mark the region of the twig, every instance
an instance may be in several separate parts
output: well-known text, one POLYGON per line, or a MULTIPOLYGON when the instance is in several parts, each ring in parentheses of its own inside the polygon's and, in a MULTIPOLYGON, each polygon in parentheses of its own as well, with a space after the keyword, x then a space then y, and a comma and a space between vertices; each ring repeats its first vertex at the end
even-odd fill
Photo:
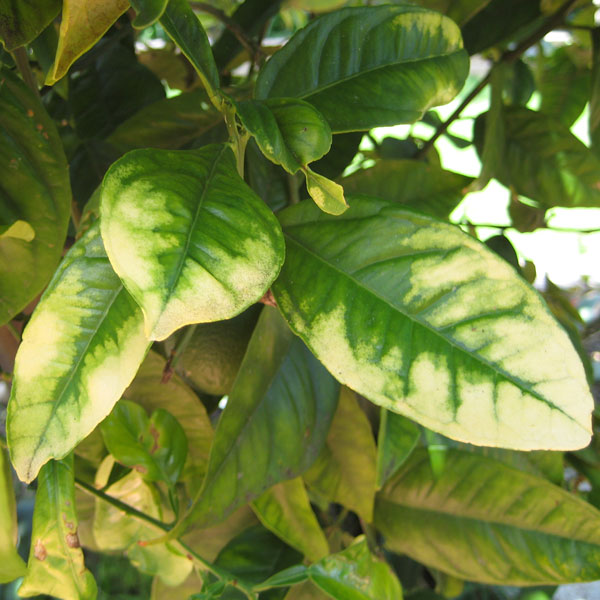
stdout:
POLYGON ((11 321, 8 321, 5 325, 7 329, 14 338, 18 344, 21 342, 21 336, 19 332, 12 323, 11 321))
POLYGON ((24 81, 39 99, 40 97, 37 82, 29 64, 29 60, 26 48, 23 46, 15 49, 12 53, 15 62, 24 81))
POLYGON ((197 327, 197 323, 188 327, 183 334, 178 340, 171 352, 164 368, 161 380, 161 384, 166 384, 172 376, 175 368, 181 356, 187 347, 193 336, 197 327))

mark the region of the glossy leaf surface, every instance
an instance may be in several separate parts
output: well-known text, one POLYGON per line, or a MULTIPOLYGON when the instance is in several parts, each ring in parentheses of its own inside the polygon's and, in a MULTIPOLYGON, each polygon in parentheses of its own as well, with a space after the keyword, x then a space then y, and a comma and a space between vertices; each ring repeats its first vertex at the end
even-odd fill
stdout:
POLYGON ((304 475, 305 481, 323 497, 331 502, 335 502, 355 512, 367 522, 372 522, 376 474, 375 470, 376 454, 375 443, 369 421, 357 402, 356 393, 344 387, 341 391, 339 403, 328 434, 326 445, 315 464, 304 475))
POLYGON ((426 451, 418 450, 381 492, 377 500, 375 524, 385 537, 387 546, 394 551, 406 553, 425 564, 464 579, 506 585, 554 584, 598 579, 600 546, 600 512, 590 505, 547 481, 481 455, 449 449, 446 456, 446 467, 440 476, 434 479, 426 451))
POLYGON ((297 478, 277 484, 268 490, 253 502, 252 506, 264 526, 274 533, 288 544, 301 552, 308 560, 313 561, 319 560, 329 553, 328 543, 311 507, 308 496, 301 478, 297 478))
POLYGON ((93 576, 84 566, 84 557, 77 532, 78 524, 75 502, 73 459, 71 456, 63 460, 50 462, 44 466, 40 473, 35 501, 30 553, 27 573, 19 589, 19 596, 26 597, 47 594, 65 600, 94 600, 97 595, 97 588, 93 576))
POLYGON ((112 265, 144 312, 147 336, 161 341, 183 325, 231 318, 261 298, 279 271, 284 252, 281 230, 273 214, 236 173, 234 153, 225 145, 210 145, 196 151, 141 150, 131 152, 111 166, 105 177, 102 188, 101 213, 102 236, 112 265))
POLYGON ((168 0, 130 0, 131 5, 135 8, 137 14, 135 18, 132 22, 132 25, 137 28, 142 29, 151 25, 161 17, 168 3, 168 0))
POLYGON ((93 46, 113 24, 129 7, 129 0, 64 0, 57 52, 54 64, 46 78, 46 85, 52 85, 64 76, 74 62, 78 58, 93 46))
POLYGON ((7 431, 12 461, 20 478, 28 483, 35 477, 40 467, 50 459, 64 457, 105 418, 133 378, 147 351, 149 344, 143 332, 143 315, 112 269, 104 251, 98 225, 91 228, 68 252, 26 327, 16 361, 12 391, 8 411, 7 431))
POLYGON ((16 504, 8 455, 4 449, 0 447, 0 584, 6 583, 24 575, 26 570, 25 564, 17 552, 16 547, 18 534, 16 504))
POLYGON ((0 263, 0 324, 4 324, 19 312, 41 292, 51 277, 60 259, 69 220, 71 196, 68 174, 68 166, 56 127, 37 97, 16 75, 6 69, 0 72, 0 179, 2 183, 2 193, 0 197, 0 263))
POLYGON ((61 5, 61 0, 46 0, 42 2, 38 0, 19 0, 15 1, 5 1, 0 4, 0 39, 7 50, 11 51, 34 40, 59 13, 61 5))
POLYGON ((227 404, 217 427, 204 487, 185 521, 206 525, 220 521, 241 505, 258 496, 273 484, 297 477, 312 464, 323 446, 338 399, 338 385, 325 369, 311 354, 301 341, 294 336, 276 310, 266 306, 262 312, 227 404))
POLYGON ((334 132, 365 130, 373 127, 414 122, 430 107, 448 102, 458 93, 467 75, 468 62, 458 27, 453 22, 442 15, 409 5, 345 8, 314 20, 295 34, 289 42, 273 56, 260 72, 255 93, 257 98, 296 97, 309 101, 323 114, 334 132))
POLYGON ((522 449, 583 447, 589 442, 591 399, 582 365, 565 332, 554 320, 539 296, 510 266, 483 245, 455 227, 405 210, 392 203, 365 197, 351 197, 350 209, 339 218, 326 215, 306 201, 279 213, 287 244, 286 262, 273 289, 279 307, 290 324, 337 379, 383 407, 401 413, 445 435, 472 443, 522 449))

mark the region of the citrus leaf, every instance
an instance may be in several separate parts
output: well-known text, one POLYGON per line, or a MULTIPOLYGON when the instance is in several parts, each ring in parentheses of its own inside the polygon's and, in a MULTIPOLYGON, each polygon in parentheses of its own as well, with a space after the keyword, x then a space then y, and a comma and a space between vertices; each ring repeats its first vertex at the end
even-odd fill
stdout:
POLYGON ((596 155, 600 155, 600 29, 595 28, 591 31, 592 49, 591 93, 589 101, 589 131, 592 149, 596 155))
POLYGON ((67 162, 56 127, 37 97, 16 75, 6 69, 0 72, 0 178, 2 185, 0 196, 0 225, 4 230, 0 243, 0 325, 5 323, 29 304, 43 289, 50 279, 60 259, 69 221, 71 196, 67 162), (25 231, 15 235, 20 223, 26 223, 25 231))
POLYGON ((329 554, 328 543, 311 507, 308 496, 301 478, 297 478, 274 485, 251 504, 253 508, 263 525, 274 533, 288 544, 301 552, 308 560, 314 561, 318 560, 329 554))
POLYGON ((4 449, 0 447, 0 584, 7 583, 25 574, 26 568, 25 564, 17 552, 16 547, 18 535, 16 504, 12 481, 12 477, 7 454, 4 449))
POLYGON ((204 486, 183 523, 196 522, 199 528, 222 520, 236 508, 258 496, 275 483, 297 477, 314 462, 324 443, 338 398, 338 385, 325 369, 290 331, 276 309, 267 306, 263 309, 227 404, 217 427, 204 486))
POLYGON ((61 0, 45 0, 41 2, 37 0, 19 0, 18 2, 4 1, 0 4, 0 39, 3 43, 6 50, 11 51, 32 41, 50 24, 59 13, 61 6, 61 0))
POLYGON ((84 566, 84 557, 77 532, 78 524, 75 502, 73 459, 72 455, 62 461, 50 461, 40 471, 34 509, 30 554, 27 573, 18 591, 20 597, 26 597, 46 594, 66 600, 94 600, 97 595, 97 588, 93 576, 84 566))
POLYGON ((318 18, 296 33, 284 47, 273 55, 259 73, 255 94, 257 98, 295 97, 307 100, 321 112, 334 132, 365 130, 375 127, 416 121, 432 106, 449 102, 461 89, 468 71, 468 58, 463 48, 460 32, 455 23, 440 14, 410 5, 361 7, 344 8, 318 18))
POLYGON ((46 78, 45 85, 52 85, 65 75, 75 60, 91 48, 129 7, 129 0, 64 0, 57 52, 54 64, 46 78))
POLYGON ((307 567, 303 565, 294 565, 275 574, 260 584, 256 585, 254 589, 268 589, 274 587, 285 587, 295 585, 306 581, 308 577, 307 567))
POLYGON ((292 327, 336 378, 381 406, 400 413, 447 436, 476 444, 525 449, 560 449, 584 447, 589 441, 592 401, 581 362, 562 327, 558 325, 537 293, 502 259, 456 227, 405 210, 396 204, 365 197, 352 197, 350 209, 340 217, 327 216, 307 201, 279 213, 287 244, 286 261, 273 290, 278 306, 292 327))
POLYGON ((372 522, 375 491, 375 478, 376 448, 370 424, 366 416, 359 406, 355 393, 347 388, 342 388, 338 405, 327 438, 325 447, 316 462, 304 475, 304 480, 322 496, 332 502, 336 502, 354 511, 368 522, 372 522))
POLYGON ((380 493, 376 503, 375 524, 385 537, 387 546, 394 551, 404 553, 427 565, 467 580, 508 585, 554 584, 598 579, 600 575, 600 513, 595 508, 542 478, 526 473, 484 456, 448 448, 444 472, 434 480, 426 450, 419 449, 380 493))
POLYGON ((458 24, 462 26, 487 5, 491 0, 418 0, 416 3, 427 8, 441 12, 445 14, 458 24))
POLYGON ((187 456, 187 439, 183 429, 177 420, 165 409, 157 408, 149 418, 143 407, 133 402, 121 399, 101 425, 102 435, 107 448, 117 461, 139 472, 145 481, 163 481, 173 486, 178 480, 187 456))
POLYGON ((163 340, 183 325, 231 318, 261 298, 277 275, 283 260, 284 246, 281 231, 273 214, 237 174, 233 152, 225 145, 210 145, 194 151, 140 150, 130 152, 111 166, 103 180, 101 207, 102 236, 112 265, 144 312, 147 336, 153 340, 163 340))
POLYGON ((17 354, 11 398, 9 402, 7 431, 12 461, 19 477, 28 483, 35 478, 40 467, 50 459, 64 457, 105 418, 133 378, 149 347, 143 331, 143 315, 112 269, 104 251, 98 225, 94 224, 68 252, 43 296, 25 330, 22 343, 17 354))
POLYGON ((369 550, 366 539, 361 535, 351 546, 339 553, 331 555, 308 567, 308 573, 310 578, 318 587, 337 600, 380 600, 384 598, 402 600, 402 589, 400 583, 389 566, 385 563, 375 559, 369 550))
POLYGON ((307 167, 302 170, 305 176, 307 189, 309 194, 317 206, 326 213, 334 215, 342 214, 348 207, 344 194, 344 189, 338 184, 319 174, 312 171, 307 167))
POLYGON ((383 160, 377 161, 373 167, 359 170, 340 180, 346 194, 366 194, 402 204, 405 206, 441 219, 446 219, 462 199, 467 187, 473 180, 469 177, 442 169, 437 165, 415 160, 383 160))
POLYGON ((136 15, 131 24, 136 28, 142 29, 151 25, 157 21, 161 17, 165 10, 169 0, 130 0, 130 3, 136 11, 136 15))

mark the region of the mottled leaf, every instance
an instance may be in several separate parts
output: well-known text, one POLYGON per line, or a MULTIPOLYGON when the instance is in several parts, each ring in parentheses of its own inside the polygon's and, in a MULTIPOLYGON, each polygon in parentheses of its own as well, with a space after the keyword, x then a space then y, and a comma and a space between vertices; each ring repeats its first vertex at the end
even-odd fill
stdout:
POLYGON ((334 132, 365 130, 375 127, 417 121, 426 110, 435 105, 448 103, 461 89, 468 71, 468 62, 459 30, 455 23, 440 14, 407 4, 392 6, 360 7, 344 8, 318 18, 297 32, 283 48, 274 54, 259 73, 255 93, 257 98, 294 97, 307 100, 322 113, 334 132))
POLYGON ((140 150, 132 151, 111 166, 105 177, 102 188, 101 213, 102 236, 112 265, 144 312, 147 336, 161 341, 183 325, 231 318, 261 298, 279 271, 284 251, 281 231, 273 214, 236 173, 234 153, 225 145, 210 145, 194 151, 140 150))
POLYGON ((444 435, 477 444, 526 449, 583 447, 589 442, 592 401, 581 362, 566 333, 556 322, 539 296, 508 264, 470 236, 455 227, 405 210, 396 204, 365 197, 351 197, 350 209, 340 217, 327 216, 307 201, 279 213, 287 242, 286 261, 273 290, 279 307, 290 324, 337 379, 383 407, 401 413, 444 435))
POLYGON ((112 269, 103 248, 99 227, 95 224, 68 252, 43 296, 25 330, 22 343, 17 354, 12 391, 8 409, 7 431, 12 461, 20 478, 27 483, 35 478, 40 467, 50 459, 64 457, 105 418, 133 378, 150 345, 143 332, 143 315, 112 269))
POLYGON ((329 214, 336 215, 342 214, 348 207, 344 194, 344 190, 342 186, 317 173, 313 172, 307 167, 302 170, 305 176, 307 189, 309 194, 319 208, 323 211, 329 214))
POLYGON ((0 39, 7 50, 11 51, 34 40, 59 13, 61 5, 61 0, 1 0, 0 5, 0 39))

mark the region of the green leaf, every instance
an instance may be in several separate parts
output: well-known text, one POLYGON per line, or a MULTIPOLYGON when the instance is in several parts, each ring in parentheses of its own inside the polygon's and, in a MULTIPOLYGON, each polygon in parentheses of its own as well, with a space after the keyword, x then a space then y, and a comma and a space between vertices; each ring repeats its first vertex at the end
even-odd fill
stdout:
POLYGON ((336 502, 354 511, 367 522, 372 522, 376 474, 376 447, 369 421, 359 405, 355 393, 347 388, 342 388, 338 406, 327 437, 326 445, 317 461, 304 475, 305 481, 321 495, 331 502, 336 502))
POLYGON ((235 104, 237 115, 243 125, 255 138, 263 154, 273 162, 280 165, 287 171, 293 174, 303 167, 325 155, 330 149, 332 140, 330 127, 321 114, 310 104, 301 100, 290 98, 276 98, 264 100, 251 100, 235 104))
POLYGON ((0 242, 0 325, 7 322, 29 304, 43 289, 51 277, 60 259, 69 221, 71 194, 67 161, 55 125, 34 93, 14 73, 3 69, 0 73, 0 179, 3 183, 0 198, 0 226, 4 230, 0 242))
POLYGON ((445 14, 461 26, 472 18, 488 4, 490 0, 418 0, 416 3, 432 10, 436 10, 445 14))
POLYGON ((589 102, 589 131, 592 149, 596 155, 600 155, 600 29, 594 28, 591 33, 592 49, 591 92, 589 102))
MULTIPOLYGON (((537 201, 544 207, 563 206, 571 207, 592 206, 600 206, 600 159, 572 134, 566 126, 554 118, 522 107, 508 107, 503 112, 505 136, 505 146, 502 159, 496 163, 493 176, 506 186, 527 197, 537 201)), ((478 119, 475 130, 476 140, 481 139, 481 129, 482 121, 478 119)), ((476 147, 481 153, 481 143, 476 147)))
POLYGON ((150 345, 143 332, 143 315, 112 269, 103 248, 99 227, 95 224, 68 252, 37 307, 23 334, 23 341, 17 353, 11 397, 8 408, 7 432, 12 461, 19 477, 26 482, 32 481, 42 465, 52 458, 63 458, 106 417, 134 376, 150 345))
POLYGON ((318 18, 296 33, 284 47, 273 55, 259 73, 255 93, 257 98, 295 97, 307 100, 321 112, 334 132, 365 130, 375 127, 416 121, 432 106, 449 102, 461 89, 468 71, 468 62, 458 27, 449 18, 411 5, 388 6, 344 8, 318 18))
POLYGON ((206 94, 202 91, 196 90, 171 98, 157 101, 144 107, 118 126, 106 140, 122 152, 140 148, 149 148, 178 149, 198 137, 218 133, 223 127, 222 115, 206 105, 206 94))
POLYGON ((237 174, 233 152, 226 145, 212 145, 193 151, 133 150, 111 166, 103 180, 101 207, 102 236, 112 265, 144 312, 147 336, 153 340, 163 340, 183 325, 231 318, 261 298, 279 272, 284 252, 281 230, 273 214, 237 174))
POLYGON ((201 485, 207 468, 209 452, 213 436, 213 430, 205 408, 196 395, 181 380, 176 374, 172 375, 168 382, 162 383, 162 377, 166 361, 154 352, 149 352, 130 386, 123 392, 123 398, 137 402, 149 412, 164 409, 169 411, 182 427, 188 443, 188 454, 181 478, 187 485, 193 496, 201 485))
POLYGON ((351 175, 340 180, 347 194, 366 194, 402 204, 407 207, 445 220, 462 199, 467 187, 474 179, 463 175, 442 169, 438 166, 415 160, 378 160, 373 167, 357 171, 351 175))
POLYGON ((7 51, 11 51, 32 41, 50 24, 59 13, 61 5, 61 0, 18 0, 17 2, 9 0, 3 0, 0 4, 0 39, 7 51))
POLYGON ((220 521, 238 507, 259 495, 276 483, 297 477, 312 464, 323 446, 338 399, 338 385, 325 369, 290 331, 276 309, 267 306, 263 309, 226 407, 218 423, 204 486, 183 523, 197 522, 198 527, 220 521))
POLYGON ((81 549, 77 531, 78 521, 75 506, 73 459, 72 455, 62 461, 52 461, 45 465, 40 472, 35 502, 31 540, 31 546, 27 573, 18 591, 20 597, 26 597, 46 594, 65 600, 79 600, 96 599, 97 589, 93 576, 84 566, 84 556, 81 549))
POLYGON ((45 80, 46 85, 52 85, 65 75, 75 60, 91 48, 129 7, 129 0, 64 0, 57 52, 53 67, 49 72, 45 80))
POLYGON ((376 478, 376 488, 380 489, 397 471, 409 457, 419 441, 421 431, 415 423, 401 415, 382 408, 378 437, 377 449, 376 478))
POLYGON ((194 571, 192 571, 186 580, 178 586, 168 586, 159 577, 155 577, 152 584, 152 588, 150 600, 163 600, 167 598, 170 600, 189 600, 192 594, 201 589, 203 581, 199 574, 194 571))
POLYGON ((418 450, 378 496, 375 513, 375 524, 385 537, 387 546, 395 552, 405 553, 426 565, 467 580, 510 585, 554 584, 598 579, 600 572, 600 512, 587 503, 545 480, 483 456, 448 448, 445 471, 434 481, 426 450, 418 450))
POLYGON ((313 561, 319 560, 329 553, 328 543, 312 509, 303 482, 300 477, 274 485, 251 504, 262 524, 291 546, 301 552, 308 560, 313 561))
POLYGON ((161 17, 165 10, 169 0, 130 0, 130 3, 134 8, 137 14, 131 24, 138 29, 142 29, 151 25, 157 21, 161 17))
POLYGON ((26 574, 26 566, 22 559, 17 552, 16 547, 18 535, 16 504, 12 481, 12 476, 7 454, 4 449, 0 447, 0 584, 7 583, 26 574))
POLYGON ((177 483, 187 456, 187 440, 183 429, 177 420, 167 410, 160 408, 155 410, 149 419, 144 408, 138 404, 122 399, 114 408, 110 415, 102 422, 101 429, 106 447, 119 463, 138 471, 146 481, 163 481, 172 486, 177 483))
POLYGON ((275 574, 257 586, 256 589, 266 589, 274 587, 285 587, 298 584, 306 581, 308 576, 307 567, 303 565, 295 565, 275 574))
POLYGON ((460 229, 408 211, 395 204, 366 197, 352 197, 350 209, 341 217, 328 216, 306 201, 279 213, 287 244, 286 261, 273 290, 279 307, 291 326, 337 379, 381 406, 400 413, 447 436, 477 444, 526 449, 582 447, 589 443, 592 401, 580 360, 563 328, 557 324, 537 293, 504 261, 460 229))
POLYGON ((329 556, 308 567, 308 573, 310 578, 318 587, 337 600, 379 600, 386 598, 397 600, 402 600, 402 589, 400 583, 389 566, 385 563, 375 559, 370 552, 365 538, 361 536, 352 545, 342 552, 329 556))
POLYGON ((218 102, 214 96, 219 87, 219 76, 208 38, 199 20, 186 0, 169 0, 166 9, 160 19, 160 23, 165 30, 189 60, 196 70, 203 85, 213 102, 218 102))
POLYGON ((307 167, 302 170, 305 176, 307 189, 309 194, 319 208, 326 213, 334 215, 341 215, 348 207, 344 194, 344 189, 338 184, 319 174, 312 171, 307 167))

